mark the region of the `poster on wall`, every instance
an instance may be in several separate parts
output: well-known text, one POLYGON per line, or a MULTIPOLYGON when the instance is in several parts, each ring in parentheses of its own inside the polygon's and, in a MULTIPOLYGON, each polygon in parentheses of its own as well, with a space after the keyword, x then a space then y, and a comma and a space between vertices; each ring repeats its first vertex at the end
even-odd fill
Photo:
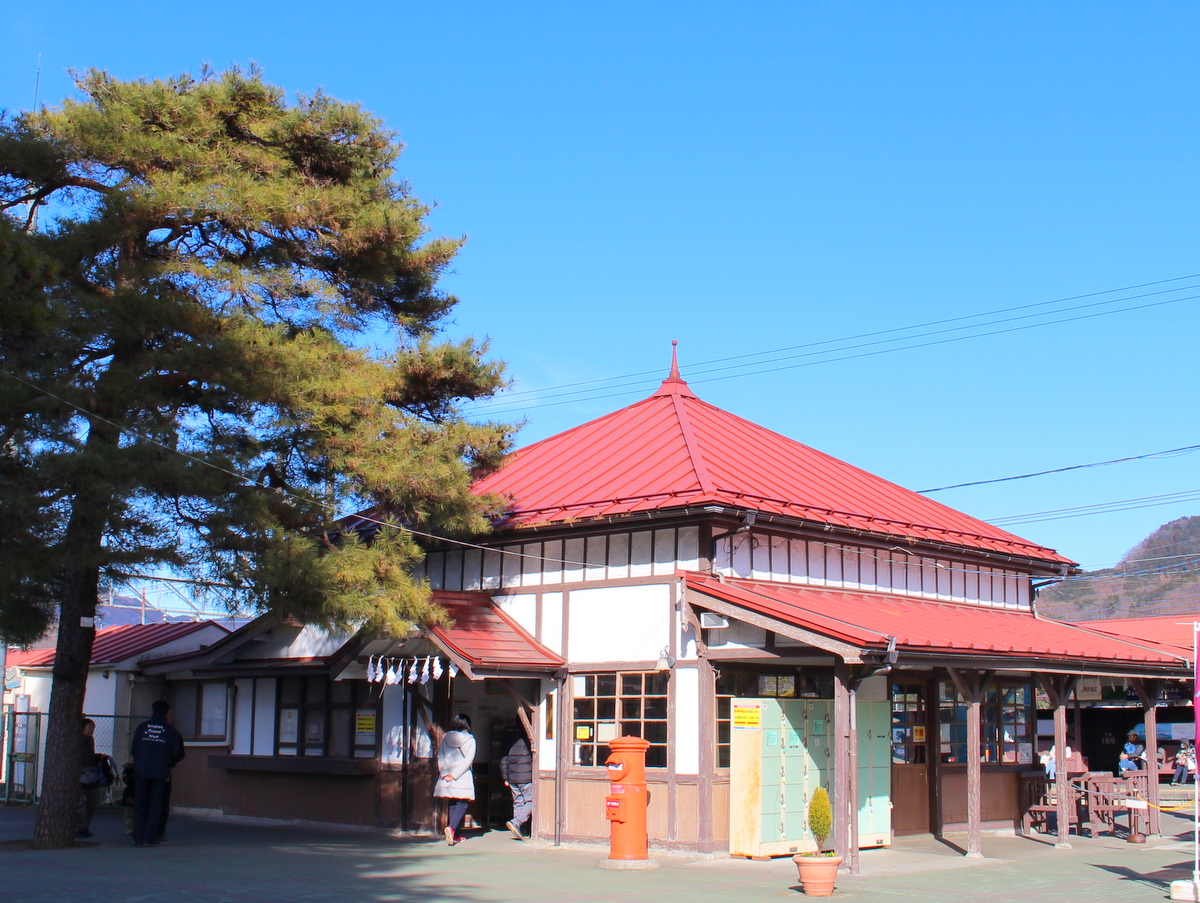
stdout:
POLYGON ((298 738, 298 709, 294 708, 285 708, 280 710, 280 727, 279 742, 286 744, 293 744, 297 742, 298 738))
POLYGON ((732 707, 732 727, 736 730, 757 730, 761 728, 761 705, 751 703, 747 704, 737 704, 732 707))
POLYGON ((1033 761, 1033 750, 1032 743, 1026 742, 1018 743, 1017 752, 1017 763, 1023 765, 1030 765, 1033 761))

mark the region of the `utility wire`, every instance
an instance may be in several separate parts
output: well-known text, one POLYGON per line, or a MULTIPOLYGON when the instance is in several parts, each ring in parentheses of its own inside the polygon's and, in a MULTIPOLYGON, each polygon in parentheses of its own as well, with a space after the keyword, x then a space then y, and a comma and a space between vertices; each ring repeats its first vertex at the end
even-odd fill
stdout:
POLYGON ((1074 465, 1007 477, 961 483, 927 489, 917 491, 926 494, 953 489, 1026 479, 1046 475, 1066 472, 1081 469, 1093 468, 1139 460, 1190 453, 1200 449, 1200 445, 1193 445, 1157 452, 1085 464, 1074 465))
MULTIPOLYGON (((710 372, 700 369, 712 365, 830 345, 921 329, 969 320, 1043 307, 1093 297, 1199 278, 1200 273, 1071 296, 1052 300, 998 309, 904 326, 846 336, 838 338, 731 356, 702 361, 689 365, 689 372, 710 372)), ((608 382, 660 375, 662 370, 656 369, 531 389, 506 392, 504 397, 508 399, 516 397, 608 382)))

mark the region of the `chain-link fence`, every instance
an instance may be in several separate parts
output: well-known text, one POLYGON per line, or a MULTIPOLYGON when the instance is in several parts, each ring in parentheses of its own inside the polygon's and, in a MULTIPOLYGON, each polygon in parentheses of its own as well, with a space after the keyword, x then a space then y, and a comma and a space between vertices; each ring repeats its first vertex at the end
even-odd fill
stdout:
MULTIPOLYGON (((5 712, 0 719, 0 803, 34 803, 38 801, 45 764, 45 743, 49 714, 5 712)), ((96 752, 112 756, 118 777, 124 763, 129 760, 130 743, 134 729, 145 718, 124 716, 88 715, 96 724, 93 736, 96 752)), ((118 804, 123 788, 119 782, 107 789, 101 800, 101 805, 118 804)))

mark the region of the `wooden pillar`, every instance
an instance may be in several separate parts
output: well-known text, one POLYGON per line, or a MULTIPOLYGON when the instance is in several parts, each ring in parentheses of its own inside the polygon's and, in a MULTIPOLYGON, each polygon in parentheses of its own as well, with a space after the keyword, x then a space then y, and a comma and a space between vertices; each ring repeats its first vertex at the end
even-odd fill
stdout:
POLYGON ((850 809, 850 802, 853 794, 852 787, 858 777, 851 769, 850 742, 850 708, 851 700, 849 666, 843 661, 838 661, 834 668, 834 752, 833 770, 834 838, 835 852, 844 858, 848 869, 851 856, 851 825, 857 814, 850 809))
POLYGON ((1151 836, 1161 836, 1161 814, 1158 808, 1160 801, 1159 795, 1157 722, 1157 703, 1161 685, 1159 680, 1134 680, 1134 685, 1143 705, 1146 744, 1147 798, 1150 804, 1148 815, 1148 831, 1151 836))
POLYGON ((713 790, 713 775, 717 769, 716 748, 716 717, 715 672, 710 661, 702 656, 699 660, 698 676, 699 682, 699 709, 700 729, 698 823, 698 852, 709 853, 716 851, 713 790))
POLYGON ((991 682, 994 672, 965 671, 953 668, 948 671, 960 694, 968 706, 967 741, 967 773, 968 835, 966 857, 971 858, 983 858, 981 839, 981 799, 982 795, 981 764, 981 706, 987 685, 991 682))
POLYGON ((859 840, 859 790, 858 783, 859 769, 858 764, 857 681, 851 681, 848 686, 848 710, 849 720, 848 743, 849 769, 848 804, 850 819, 849 857, 848 861, 849 871, 853 874, 860 874, 859 840))
POLYGON ((1074 675, 1055 675, 1043 674, 1038 676, 1053 707, 1054 738, 1056 761, 1057 835, 1056 848, 1071 849, 1069 837, 1071 806, 1073 798, 1067 775, 1068 760, 1066 754, 1067 743, 1066 714, 1067 703, 1073 693, 1077 679, 1074 675))

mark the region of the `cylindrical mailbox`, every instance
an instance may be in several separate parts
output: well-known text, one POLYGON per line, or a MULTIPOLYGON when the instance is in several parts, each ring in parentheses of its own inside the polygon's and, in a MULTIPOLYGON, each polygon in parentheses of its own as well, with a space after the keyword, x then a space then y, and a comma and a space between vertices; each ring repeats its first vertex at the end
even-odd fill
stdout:
POLYGON ((606 798, 606 816, 610 822, 610 861, 635 862, 649 862, 647 826, 647 788, 645 774, 645 755, 649 745, 648 741, 635 737, 620 737, 609 742, 611 754, 605 762, 611 784, 610 793, 606 798))

